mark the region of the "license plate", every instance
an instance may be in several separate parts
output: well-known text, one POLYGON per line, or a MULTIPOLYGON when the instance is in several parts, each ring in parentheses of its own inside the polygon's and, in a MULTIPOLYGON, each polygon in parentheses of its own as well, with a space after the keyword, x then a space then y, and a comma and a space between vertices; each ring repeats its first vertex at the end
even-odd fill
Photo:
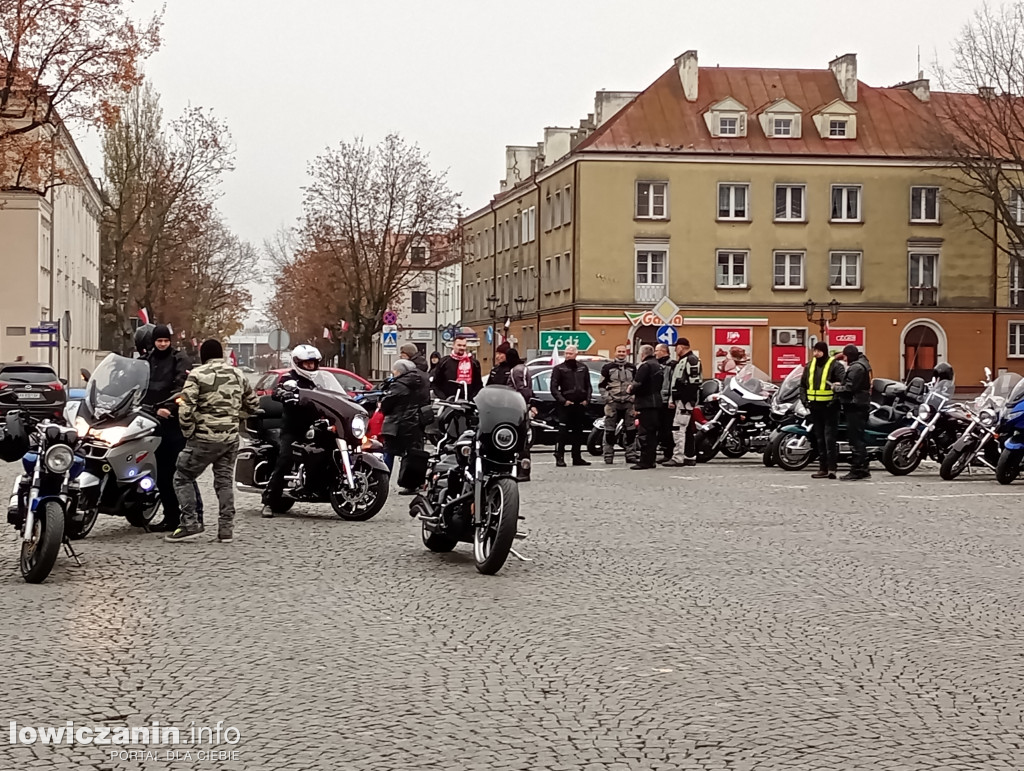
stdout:
POLYGON ((26 392, 21 392, 16 395, 19 400, 40 400, 44 398, 42 393, 26 392))

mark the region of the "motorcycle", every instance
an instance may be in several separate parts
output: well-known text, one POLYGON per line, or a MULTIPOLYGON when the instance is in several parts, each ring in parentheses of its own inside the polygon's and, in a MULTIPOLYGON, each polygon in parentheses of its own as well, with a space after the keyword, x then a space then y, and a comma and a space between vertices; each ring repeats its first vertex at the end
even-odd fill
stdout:
POLYGON ((769 427, 770 399, 776 390, 767 374, 759 370, 751 364, 747 364, 727 380, 720 392, 709 395, 702 410, 702 417, 707 418, 709 412, 713 416, 696 426, 695 442, 697 462, 708 462, 720 452, 728 457, 739 458, 751 451, 763 452, 769 441, 769 427))
POLYGON ((795 424, 809 415, 809 411, 800 398, 800 390, 804 367, 800 365, 789 372, 772 398, 769 418, 771 426, 769 440, 762 454, 763 463, 767 468, 777 464, 778 447, 786 436, 781 430, 784 426, 795 424))
MULTIPOLYGON (((599 418, 594 421, 587 443, 588 452, 593 456, 601 456, 604 450, 605 418, 599 418)), ((620 419, 617 424, 615 430, 615 446, 621 448, 629 458, 636 454, 635 444, 627 444, 626 438, 627 434, 627 425, 625 419, 620 419)), ((633 433, 636 433, 636 421, 634 417, 633 433)))
MULTIPOLYGON (((868 458, 873 461, 879 459, 890 434, 905 423, 924 397, 924 381, 916 377, 907 387, 897 381, 874 379, 872 387, 872 407, 868 419, 865 435, 868 458)), ((809 410, 799 423, 784 426, 779 431, 782 436, 775 447, 775 459, 779 468, 788 471, 799 471, 805 468, 819 456, 813 441, 809 410)), ((845 463, 852 459, 852 449, 846 437, 845 424, 840 420, 837 436, 839 461, 845 463)))
POLYGON ((920 404, 911 424, 897 429, 890 434, 883 449, 882 464, 890 474, 901 476, 909 474, 916 470, 925 456, 941 462, 969 421, 964 408, 952 400, 955 389, 954 380, 933 380, 929 385, 924 401, 920 404))
POLYGON ((113 516, 123 516, 132 526, 146 528, 152 523, 161 507, 156 479, 157 470, 155 452, 161 441, 158 435, 159 423, 155 416, 141 404, 149 383, 150 368, 146 361, 110 354, 87 381, 84 399, 66 404, 64 415, 67 424, 76 430, 80 441, 79 453, 85 460, 85 469, 70 487, 75 515, 69 522, 68 534, 71 539, 84 538, 94 526, 100 513, 113 516))
POLYGON ((1001 438, 1006 437, 995 469, 997 482, 1006 485, 1015 481, 1020 474, 1021 466, 1024 459, 1024 379, 1021 379, 1013 388, 1006 400, 1001 421, 997 432, 1001 438))
POLYGON ((997 431, 1007 399, 1022 377, 1015 373, 1005 373, 992 381, 990 369, 986 367, 986 380, 982 383, 985 387, 983 393, 974 400, 973 407, 969 412, 970 423, 946 454, 940 467, 940 476, 945 480, 954 480, 965 470, 969 470, 976 464, 995 471, 1001 451, 999 435, 997 431))
POLYGON ((439 438, 428 464, 426 486, 410 503, 410 515, 420 521, 422 541, 428 550, 440 553, 451 552, 460 542, 473 543, 476 568, 482 574, 493 575, 502 568, 510 554, 527 561, 512 548, 515 540, 527 536, 518 532, 520 502, 517 477, 520 458, 525 450, 527 438, 527 409, 522 397, 512 389, 504 386, 491 386, 480 391, 472 402, 455 399, 441 403, 438 410, 439 438))
MULTIPOLYGON (((368 417, 366 411, 329 383, 333 378, 328 375, 317 389, 294 389, 298 407, 311 409, 318 416, 307 433, 305 441, 293 445, 294 463, 281 500, 270 507, 274 513, 286 513, 296 502, 329 503, 339 517, 348 521, 367 521, 383 508, 389 493, 390 470, 379 455, 384 451, 380 443, 367 437, 368 417)), ((239 450, 235 466, 236 488, 246 492, 263 492, 270 480, 277 457, 283 404, 268 395, 260 398, 261 413, 246 419, 246 430, 254 444, 239 450)))
POLYGON ((42 583, 50 574, 62 545, 70 556, 81 565, 69 541, 75 502, 72 487, 85 468, 85 460, 76 452, 79 442, 78 431, 46 420, 29 429, 25 413, 13 412, 6 415, 0 457, 11 462, 21 456, 24 473, 17 478, 11 495, 7 517, 8 523, 20 531, 21 549, 19 564, 24 581, 31 583, 42 583))

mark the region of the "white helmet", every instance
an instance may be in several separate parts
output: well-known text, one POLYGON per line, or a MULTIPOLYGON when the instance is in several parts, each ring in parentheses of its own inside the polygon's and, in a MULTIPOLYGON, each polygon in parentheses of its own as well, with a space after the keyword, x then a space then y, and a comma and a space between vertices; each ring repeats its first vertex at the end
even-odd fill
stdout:
POLYGON ((294 371, 310 380, 315 382, 312 373, 319 369, 319 362, 322 357, 320 351, 313 346, 304 344, 296 347, 292 352, 292 362, 294 371), (314 366, 312 370, 305 369, 302 364, 310 361, 314 362, 314 366))

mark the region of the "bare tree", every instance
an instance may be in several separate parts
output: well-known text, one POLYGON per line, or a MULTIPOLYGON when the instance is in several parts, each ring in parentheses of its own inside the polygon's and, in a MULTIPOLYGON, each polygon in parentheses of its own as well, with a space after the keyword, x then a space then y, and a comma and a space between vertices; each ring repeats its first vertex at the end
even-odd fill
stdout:
POLYGON ((298 230, 300 249, 306 255, 328 256, 340 283, 337 314, 352 325, 347 338, 352 342, 357 366, 368 370, 373 335, 379 331, 384 313, 409 285, 413 267, 408 256, 413 245, 438 234, 449 232, 457 222, 457 194, 449 188, 446 173, 432 170, 426 154, 417 146, 409 144, 394 133, 375 146, 368 145, 361 139, 342 143, 316 158, 309 167, 311 182, 304 190, 304 213, 298 230))

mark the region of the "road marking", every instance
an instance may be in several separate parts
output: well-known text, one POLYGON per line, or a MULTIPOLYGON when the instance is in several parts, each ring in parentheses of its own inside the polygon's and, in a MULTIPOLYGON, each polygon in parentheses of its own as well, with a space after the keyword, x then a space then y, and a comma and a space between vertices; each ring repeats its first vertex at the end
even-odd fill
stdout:
POLYGON ((807 485, 782 485, 772 484, 769 486, 773 488, 788 489, 801 489, 799 490, 807 489, 807 485))
POLYGON ((1020 493, 965 493, 963 494, 922 495, 911 496, 913 495, 898 495, 897 498, 904 499, 929 500, 934 500, 958 498, 981 497, 1020 497, 1020 493))

